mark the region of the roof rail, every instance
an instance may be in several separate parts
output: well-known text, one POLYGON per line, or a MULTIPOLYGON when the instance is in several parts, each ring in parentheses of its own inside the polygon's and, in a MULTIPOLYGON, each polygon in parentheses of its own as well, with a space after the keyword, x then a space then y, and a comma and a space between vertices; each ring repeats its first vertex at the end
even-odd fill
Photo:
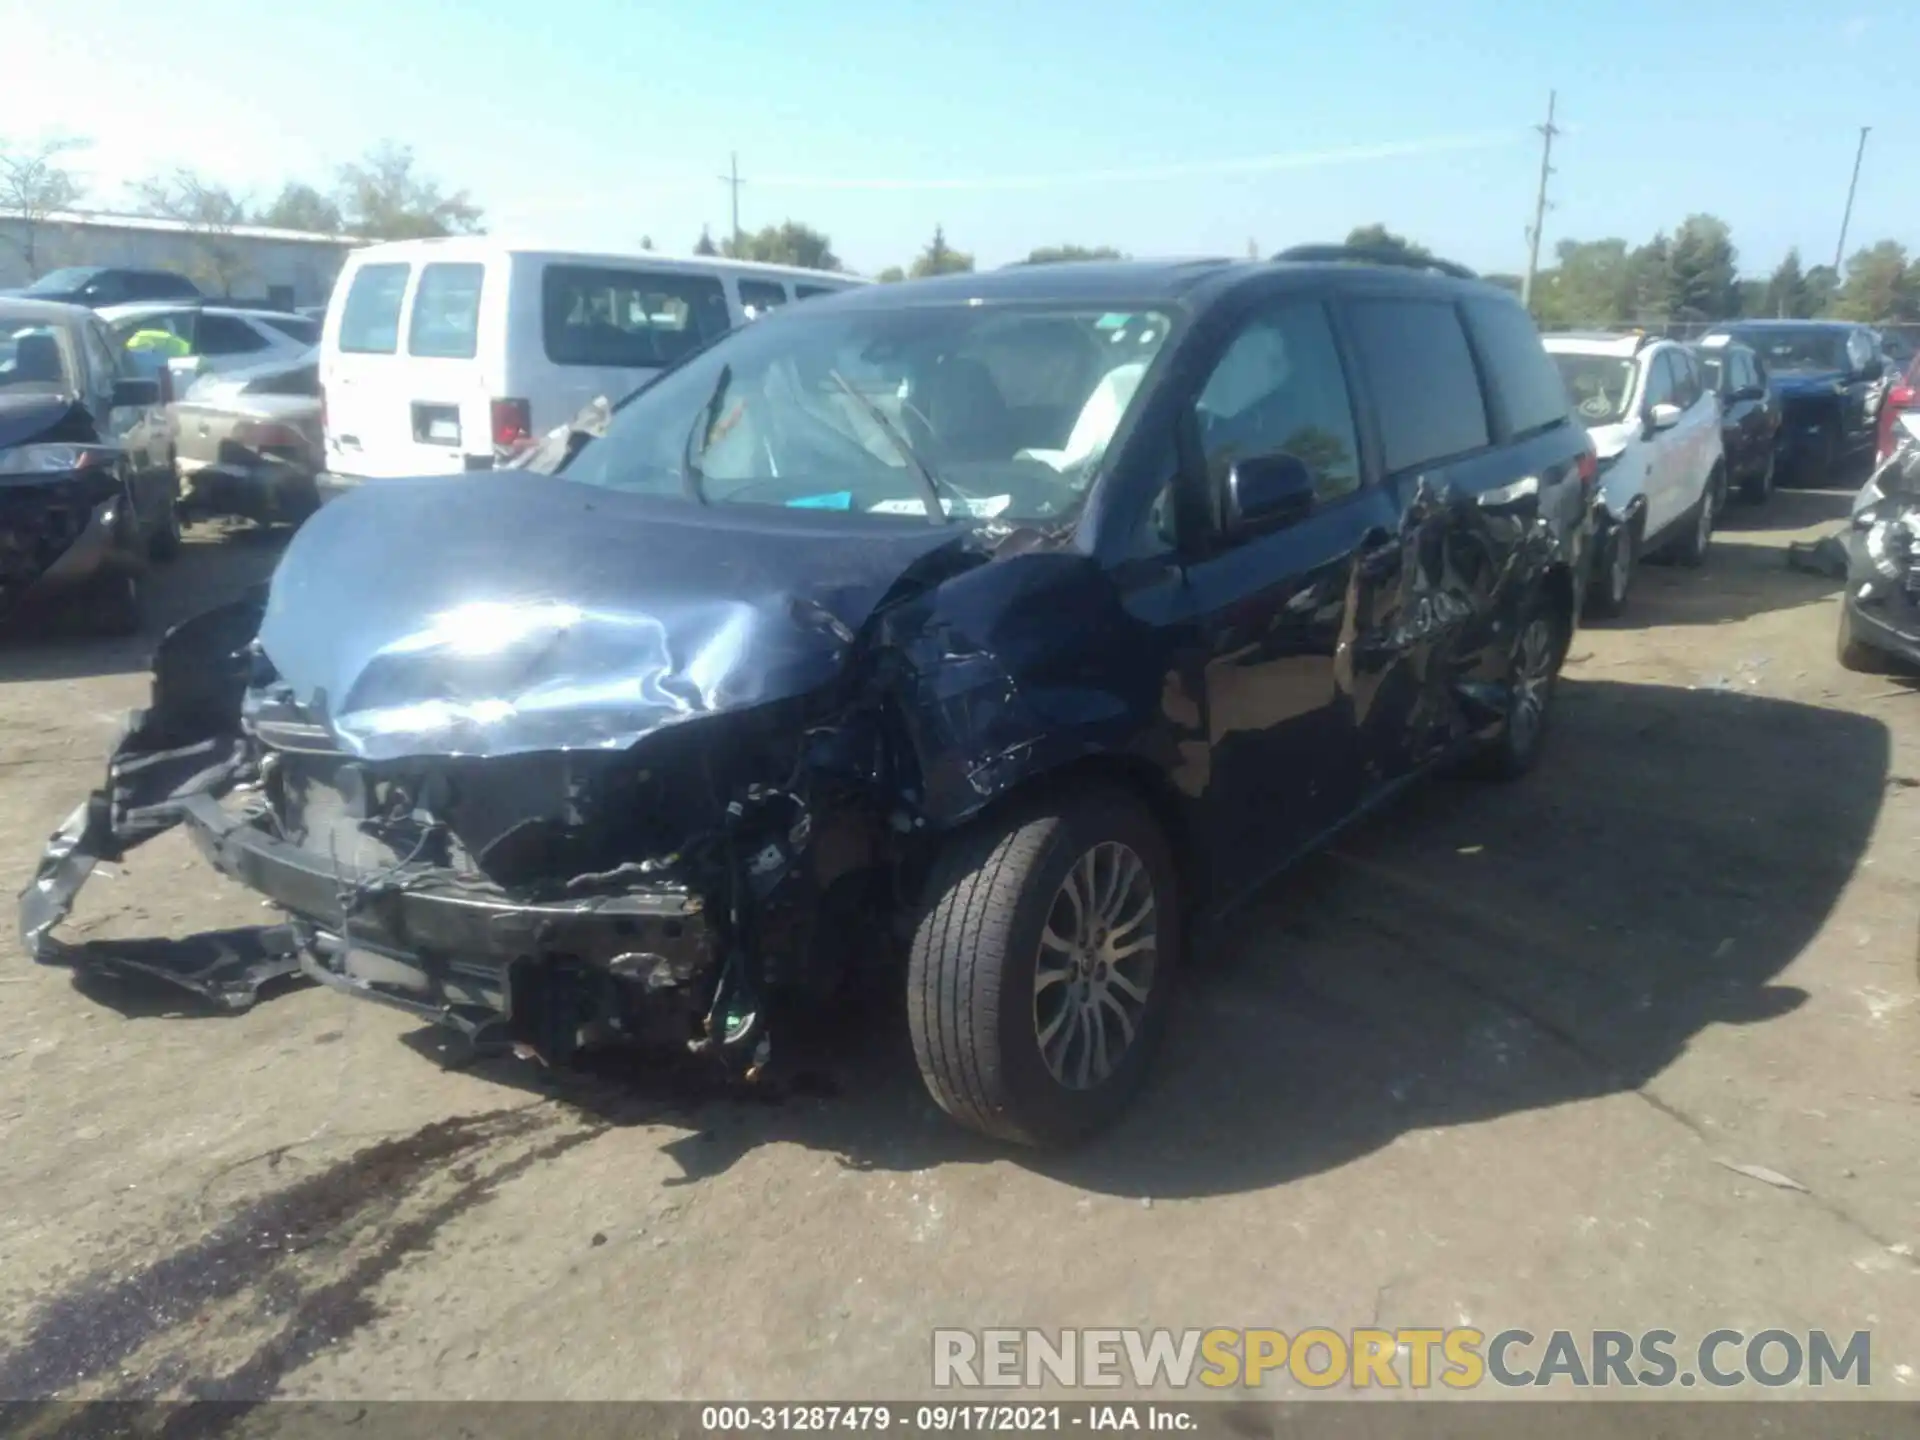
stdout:
POLYGON ((1478 276, 1468 268, 1437 257, 1414 255, 1400 249, 1337 244, 1304 244, 1277 253, 1271 258, 1277 262, 1339 263, 1373 264, 1432 271, 1462 280, 1478 280, 1478 276))

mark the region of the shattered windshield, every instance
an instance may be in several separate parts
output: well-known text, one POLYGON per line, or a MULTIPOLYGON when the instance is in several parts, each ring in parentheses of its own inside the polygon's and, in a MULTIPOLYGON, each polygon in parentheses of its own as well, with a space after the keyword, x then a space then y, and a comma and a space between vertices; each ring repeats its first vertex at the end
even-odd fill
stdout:
POLYGON ((1759 353, 1771 371, 1843 371, 1847 369, 1846 332, 1839 330, 1780 328, 1776 329, 1744 329, 1738 333, 1741 341, 1759 353))
POLYGON ((604 437, 585 447, 561 473, 579 483, 728 504, 756 504, 932 518, 934 499, 946 516, 1036 523, 1060 519, 1079 505, 1169 331, 1171 319, 1158 311, 958 306, 787 312, 737 331, 635 396, 614 414, 604 437))
POLYGON ((1625 417, 1633 388, 1633 366, 1632 361, 1615 356, 1560 352, 1551 355, 1559 370, 1574 408, 1583 423, 1589 427, 1617 423, 1625 417))
POLYGON ((0 320, 0 395, 37 394, 68 394, 75 391, 72 367, 58 336, 52 328, 44 325, 21 325, 0 320))

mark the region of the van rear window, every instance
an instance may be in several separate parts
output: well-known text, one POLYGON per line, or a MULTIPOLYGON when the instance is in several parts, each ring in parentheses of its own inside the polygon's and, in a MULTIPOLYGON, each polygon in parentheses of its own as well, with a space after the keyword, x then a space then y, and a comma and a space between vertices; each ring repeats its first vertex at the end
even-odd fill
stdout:
POLYGON ((555 264, 546 269, 542 283, 544 344, 549 360, 556 364, 613 368, 657 368, 671 365, 732 327, 723 283, 715 276, 555 264))
POLYGON ((408 351, 412 356, 471 359, 477 352, 478 312, 484 273, 483 264, 438 262, 425 265, 415 292, 409 327, 408 351))
POLYGON ((407 263, 377 263, 363 266, 356 272, 343 305, 337 348, 346 353, 391 354, 397 350, 401 307, 412 268, 407 263))

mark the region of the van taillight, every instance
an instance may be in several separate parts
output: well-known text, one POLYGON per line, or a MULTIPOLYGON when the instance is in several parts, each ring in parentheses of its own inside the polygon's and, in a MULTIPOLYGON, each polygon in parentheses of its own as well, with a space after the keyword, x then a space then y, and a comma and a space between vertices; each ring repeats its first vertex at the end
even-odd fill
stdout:
POLYGON ((490 410, 492 439, 496 450, 512 452, 532 439, 531 428, 530 402, 524 399, 493 399, 490 410))

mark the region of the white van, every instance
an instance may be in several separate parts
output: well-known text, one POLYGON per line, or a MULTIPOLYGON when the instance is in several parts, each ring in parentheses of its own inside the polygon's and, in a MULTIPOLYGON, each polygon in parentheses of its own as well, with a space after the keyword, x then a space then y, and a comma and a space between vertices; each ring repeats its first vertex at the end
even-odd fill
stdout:
POLYGON ((323 496, 372 478, 487 469, 600 397, 618 401, 658 370, 767 309, 868 282, 847 275, 720 259, 668 258, 645 252, 617 255, 521 249, 480 235, 393 242, 353 250, 336 282, 320 340, 320 366, 326 451, 323 496))

